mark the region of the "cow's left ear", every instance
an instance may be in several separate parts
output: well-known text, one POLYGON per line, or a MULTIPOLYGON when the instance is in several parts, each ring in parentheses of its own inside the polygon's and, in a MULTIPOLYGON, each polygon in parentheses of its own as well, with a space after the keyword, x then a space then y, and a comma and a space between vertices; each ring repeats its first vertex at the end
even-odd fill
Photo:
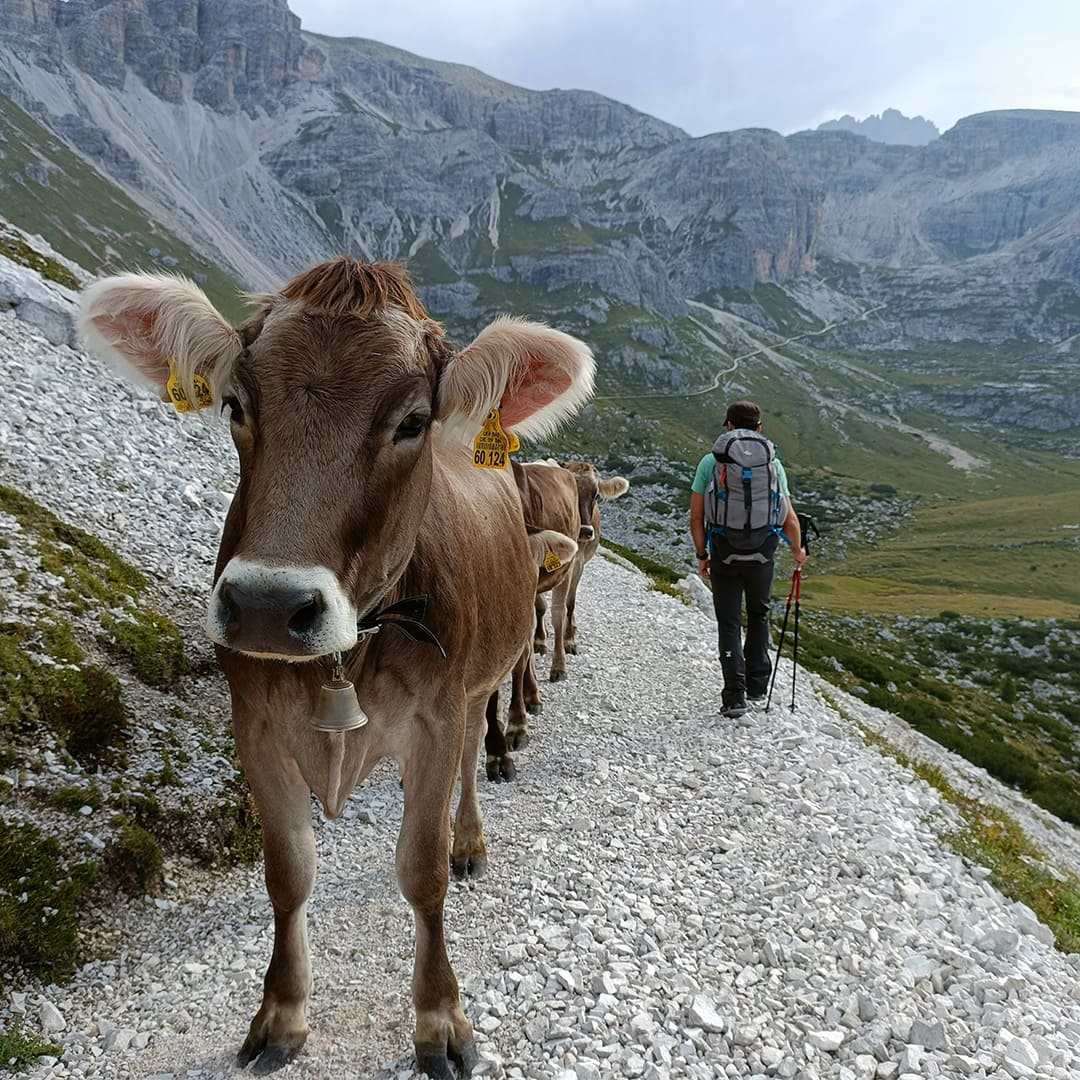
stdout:
POLYGON ((196 372, 217 384, 222 373, 243 350, 240 337, 197 286, 184 278, 157 275, 128 274, 103 279, 90 286, 81 297, 78 328, 89 349, 127 377, 149 383, 163 393, 173 366, 180 380, 189 386, 196 372))
POLYGON ((545 562, 551 554, 555 555, 559 564, 563 565, 570 562, 576 555, 578 551, 578 544, 568 536, 553 530, 542 530, 528 535, 529 544, 533 559, 539 569, 547 569, 545 562))
POLYGON ((444 363, 439 388, 439 417, 445 430, 470 443, 492 408, 500 405, 502 427, 526 438, 541 438, 551 433, 560 422, 576 411, 592 394, 595 364, 590 349, 580 340, 539 323, 501 316, 482 331, 472 343, 444 363))

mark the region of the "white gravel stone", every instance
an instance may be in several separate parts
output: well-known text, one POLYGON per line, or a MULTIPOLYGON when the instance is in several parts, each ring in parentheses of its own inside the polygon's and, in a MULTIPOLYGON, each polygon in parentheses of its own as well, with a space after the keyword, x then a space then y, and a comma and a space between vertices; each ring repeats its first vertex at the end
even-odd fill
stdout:
POLYGON ((42 1030, 47 1033, 56 1033, 64 1031, 67 1025, 64 1017, 60 1010, 50 1001, 43 1001, 40 1006, 39 1014, 42 1030))
POLYGON ((722 1032, 726 1026, 726 1022, 717 1011, 713 1000, 705 994, 699 994, 694 996, 689 1009, 689 1019, 691 1024, 708 1032, 722 1032))
POLYGON ((840 1031, 816 1031, 808 1033, 807 1042, 818 1049, 830 1053, 837 1051, 844 1042, 844 1033, 840 1031))

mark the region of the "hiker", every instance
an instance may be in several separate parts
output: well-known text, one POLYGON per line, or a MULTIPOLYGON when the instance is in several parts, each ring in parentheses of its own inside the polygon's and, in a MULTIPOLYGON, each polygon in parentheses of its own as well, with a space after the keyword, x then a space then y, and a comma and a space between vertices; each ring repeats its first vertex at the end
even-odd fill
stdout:
POLYGON ((800 524, 790 496, 786 474, 771 442, 761 434, 761 410, 753 401, 738 401, 728 407, 724 430, 711 451, 700 460, 692 486, 690 524, 701 576, 711 581, 718 627, 720 659, 723 671, 722 714, 734 718, 765 702, 772 667, 769 654, 769 616, 775 552, 781 533, 789 543, 796 563, 801 567, 807 556, 802 544, 800 524), (747 623, 745 646, 741 639, 743 593, 746 597, 747 623))

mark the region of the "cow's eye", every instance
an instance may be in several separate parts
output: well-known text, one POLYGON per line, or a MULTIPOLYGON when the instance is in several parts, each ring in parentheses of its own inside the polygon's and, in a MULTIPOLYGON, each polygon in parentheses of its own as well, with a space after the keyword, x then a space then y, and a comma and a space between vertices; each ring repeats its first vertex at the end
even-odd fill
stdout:
POLYGON ((238 398, 234 396, 225 396, 222 400, 222 411, 228 408, 229 412, 230 422, 234 424, 243 424, 244 420, 244 411, 238 398))
POLYGON ((399 424, 394 433, 394 442, 415 439, 422 435, 428 424, 430 417, 428 413, 421 411, 417 411, 406 416, 399 424))

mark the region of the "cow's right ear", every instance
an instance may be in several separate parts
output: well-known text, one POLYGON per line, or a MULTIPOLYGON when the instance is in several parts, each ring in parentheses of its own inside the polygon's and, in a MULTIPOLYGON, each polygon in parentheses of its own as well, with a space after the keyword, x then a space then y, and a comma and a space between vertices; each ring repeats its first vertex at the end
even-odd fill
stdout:
POLYGON ((610 478, 601 479, 599 483, 599 492, 601 497, 606 501, 613 500, 619 498, 628 492, 630 488, 630 482, 623 477, 618 476, 610 478))
POLYGON ((240 337, 197 286, 184 278, 155 275, 130 274, 107 278, 94 283, 82 295, 78 322, 80 334, 90 349, 124 375, 149 383, 163 393, 172 367, 181 383, 190 388, 196 373, 202 375, 213 386, 218 386, 243 347, 240 337))

